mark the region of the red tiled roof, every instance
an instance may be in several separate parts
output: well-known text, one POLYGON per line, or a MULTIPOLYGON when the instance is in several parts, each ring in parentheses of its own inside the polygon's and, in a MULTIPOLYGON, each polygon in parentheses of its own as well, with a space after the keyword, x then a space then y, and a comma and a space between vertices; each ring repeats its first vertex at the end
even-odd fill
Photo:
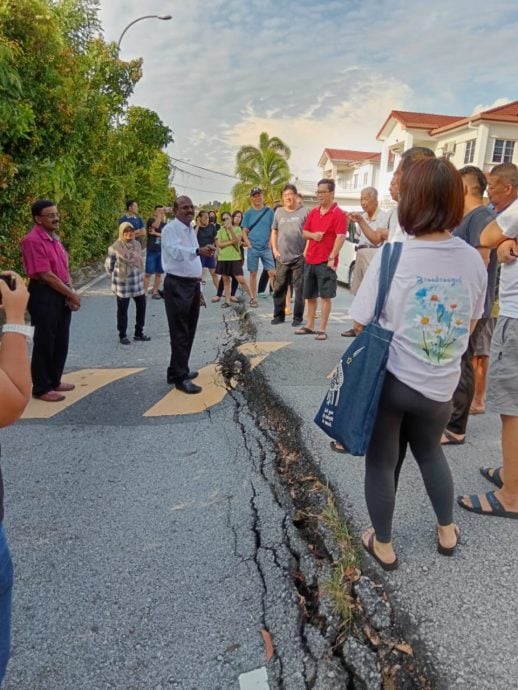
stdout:
POLYGON ((484 111, 475 114, 471 116, 465 117, 455 122, 439 126, 433 130, 432 134, 436 134, 451 129, 466 125, 471 122, 490 121, 518 124, 518 100, 513 102, 484 111))
POLYGON ((381 154, 378 152, 370 152, 354 150, 335 149, 329 148, 325 148, 320 160, 321 160, 325 152, 330 160, 339 161, 345 161, 356 162, 371 159, 381 158, 381 154))
POLYGON ((392 110, 377 134, 376 139, 380 136, 390 119, 394 118, 399 121, 402 125, 408 128, 423 129, 430 131, 434 129, 449 125, 460 120, 464 119, 465 116, 454 116, 435 114, 410 112, 406 111, 392 110))

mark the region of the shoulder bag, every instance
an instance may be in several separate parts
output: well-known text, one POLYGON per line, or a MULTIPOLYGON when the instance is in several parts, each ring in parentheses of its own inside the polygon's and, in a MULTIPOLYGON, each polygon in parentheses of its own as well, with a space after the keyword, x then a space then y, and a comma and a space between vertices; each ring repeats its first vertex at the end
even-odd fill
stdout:
POLYGON ((366 453, 373 429, 385 376, 390 344, 393 336, 393 332, 380 326, 379 321, 402 250, 402 243, 386 243, 383 247, 376 305, 373 319, 361 332, 343 354, 333 376, 330 388, 314 420, 323 431, 342 445, 348 453, 354 456, 362 456, 366 453))

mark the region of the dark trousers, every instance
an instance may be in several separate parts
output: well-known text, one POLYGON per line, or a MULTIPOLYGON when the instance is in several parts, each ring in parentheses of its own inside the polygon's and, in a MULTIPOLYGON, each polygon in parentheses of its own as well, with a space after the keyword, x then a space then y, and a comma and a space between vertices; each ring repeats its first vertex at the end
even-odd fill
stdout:
MULTIPOLYGON (((238 282, 234 276, 232 276, 231 279, 231 296, 235 296, 236 293, 238 288, 238 282)), ((223 279, 221 276, 218 284, 217 295, 219 297, 223 296, 224 290, 224 286, 223 279)))
POLYGON ((274 305, 274 317, 285 318, 285 303, 287 290, 290 284, 294 293, 294 300, 293 319, 302 321, 304 310, 303 287, 304 265, 304 258, 301 257, 294 262, 289 264, 276 263, 276 272, 273 297, 274 305))
MULTIPOLYGON (((128 313, 129 304, 131 298, 125 298, 117 297, 117 329, 119 333, 119 338, 127 337, 128 313)), ((134 332, 135 336, 141 336, 143 333, 145 323, 146 305, 146 297, 145 294, 133 297, 136 308, 136 319, 134 332)))
POLYGON ((453 483, 451 473, 440 443, 442 432, 451 410, 451 403, 433 401, 407 386, 387 371, 371 440, 366 455, 365 496, 370 517, 378 540, 385 543, 391 541, 392 521, 395 504, 398 468, 401 460, 401 433, 403 426, 406 439, 417 462, 429 497, 439 525, 449 525, 453 518, 453 483))
POLYGON ((473 345, 472 336, 470 336, 468 347, 461 360, 461 370, 459 382, 452 399, 453 407, 450 419, 447 425, 447 429, 455 434, 461 435, 465 435, 469 417, 469 412, 473 398, 475 389, 475 378, 472 364, 473 352, 473 345))
POLYGON ((30 281, 28 309, 34 329, 34 341, 31 364, 31 370, 33 386, 32 393, 36 396, 40 396, 54 389, 60 385, 63 372, 68 352, 71 312, 66 303, 65 297, 41 281, 30 281))
POLYGON ((167 378, 169 382, 174 383, 185 380, 189 372, 189 360, 198 322, 200 307, 200 281, 192 278, 186 278, 167 274, 164 281, 164 299, 170 335, 171 353, 170 363, 167 372, 167 378))

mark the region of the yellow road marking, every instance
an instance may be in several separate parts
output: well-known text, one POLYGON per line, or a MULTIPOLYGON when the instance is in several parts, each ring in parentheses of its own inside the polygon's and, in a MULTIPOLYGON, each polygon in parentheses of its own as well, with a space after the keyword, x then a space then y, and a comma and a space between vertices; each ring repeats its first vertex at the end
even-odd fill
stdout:
POLYGON ((96 390, 116 381, 144 370, 141 368, 125 368, 123 369, 85 369, 76 371, 63 376, 63 382, 72 383, 77 387, 72 391, 64 394, 66 400, 56 403, 50 403, 32 398, 22 417, 24 419, 45 419, 50 418, 61 412, 68 407, 94 392, 96 390))
MULTIPOLYGON (((201 393, 194 395, 188 395, 173 388, 172 390, 152 407, 144 413, 144 417, 175 416, 199 413, 221 402, 227 394, 227 389, 218 364, 211 364, 199 370, 199 376, 194 382, 202 387, 201 393)), ((254 368, 264 360, 269 354, 290 344, 289 340, 268 342, 247 343, 238 347, 238 351, 249 358, 251 367, 254 368)))

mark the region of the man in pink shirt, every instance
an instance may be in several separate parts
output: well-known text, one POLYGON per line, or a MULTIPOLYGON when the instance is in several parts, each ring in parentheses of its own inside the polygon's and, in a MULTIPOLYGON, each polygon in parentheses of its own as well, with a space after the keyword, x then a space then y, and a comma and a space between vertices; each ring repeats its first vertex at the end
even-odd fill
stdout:
POLYGON ((74 386, 61 381, 68 351, 71 312, 80 309, 80 298, 71 286, 68 264, 68 255, 57 234, 59 227, 59 215, 55 202, 50 200, 39 199, 32 204, 31 211, 35 224, 32 229, 23 239, 21 243, 22 258, 26 274, 30 277, 28 309, 34 329, 34 342, 31 365, 33 387, 32 392, 33 396, 47 402, 58 402, 64 400, 62 393, 72 390, 74 386))

